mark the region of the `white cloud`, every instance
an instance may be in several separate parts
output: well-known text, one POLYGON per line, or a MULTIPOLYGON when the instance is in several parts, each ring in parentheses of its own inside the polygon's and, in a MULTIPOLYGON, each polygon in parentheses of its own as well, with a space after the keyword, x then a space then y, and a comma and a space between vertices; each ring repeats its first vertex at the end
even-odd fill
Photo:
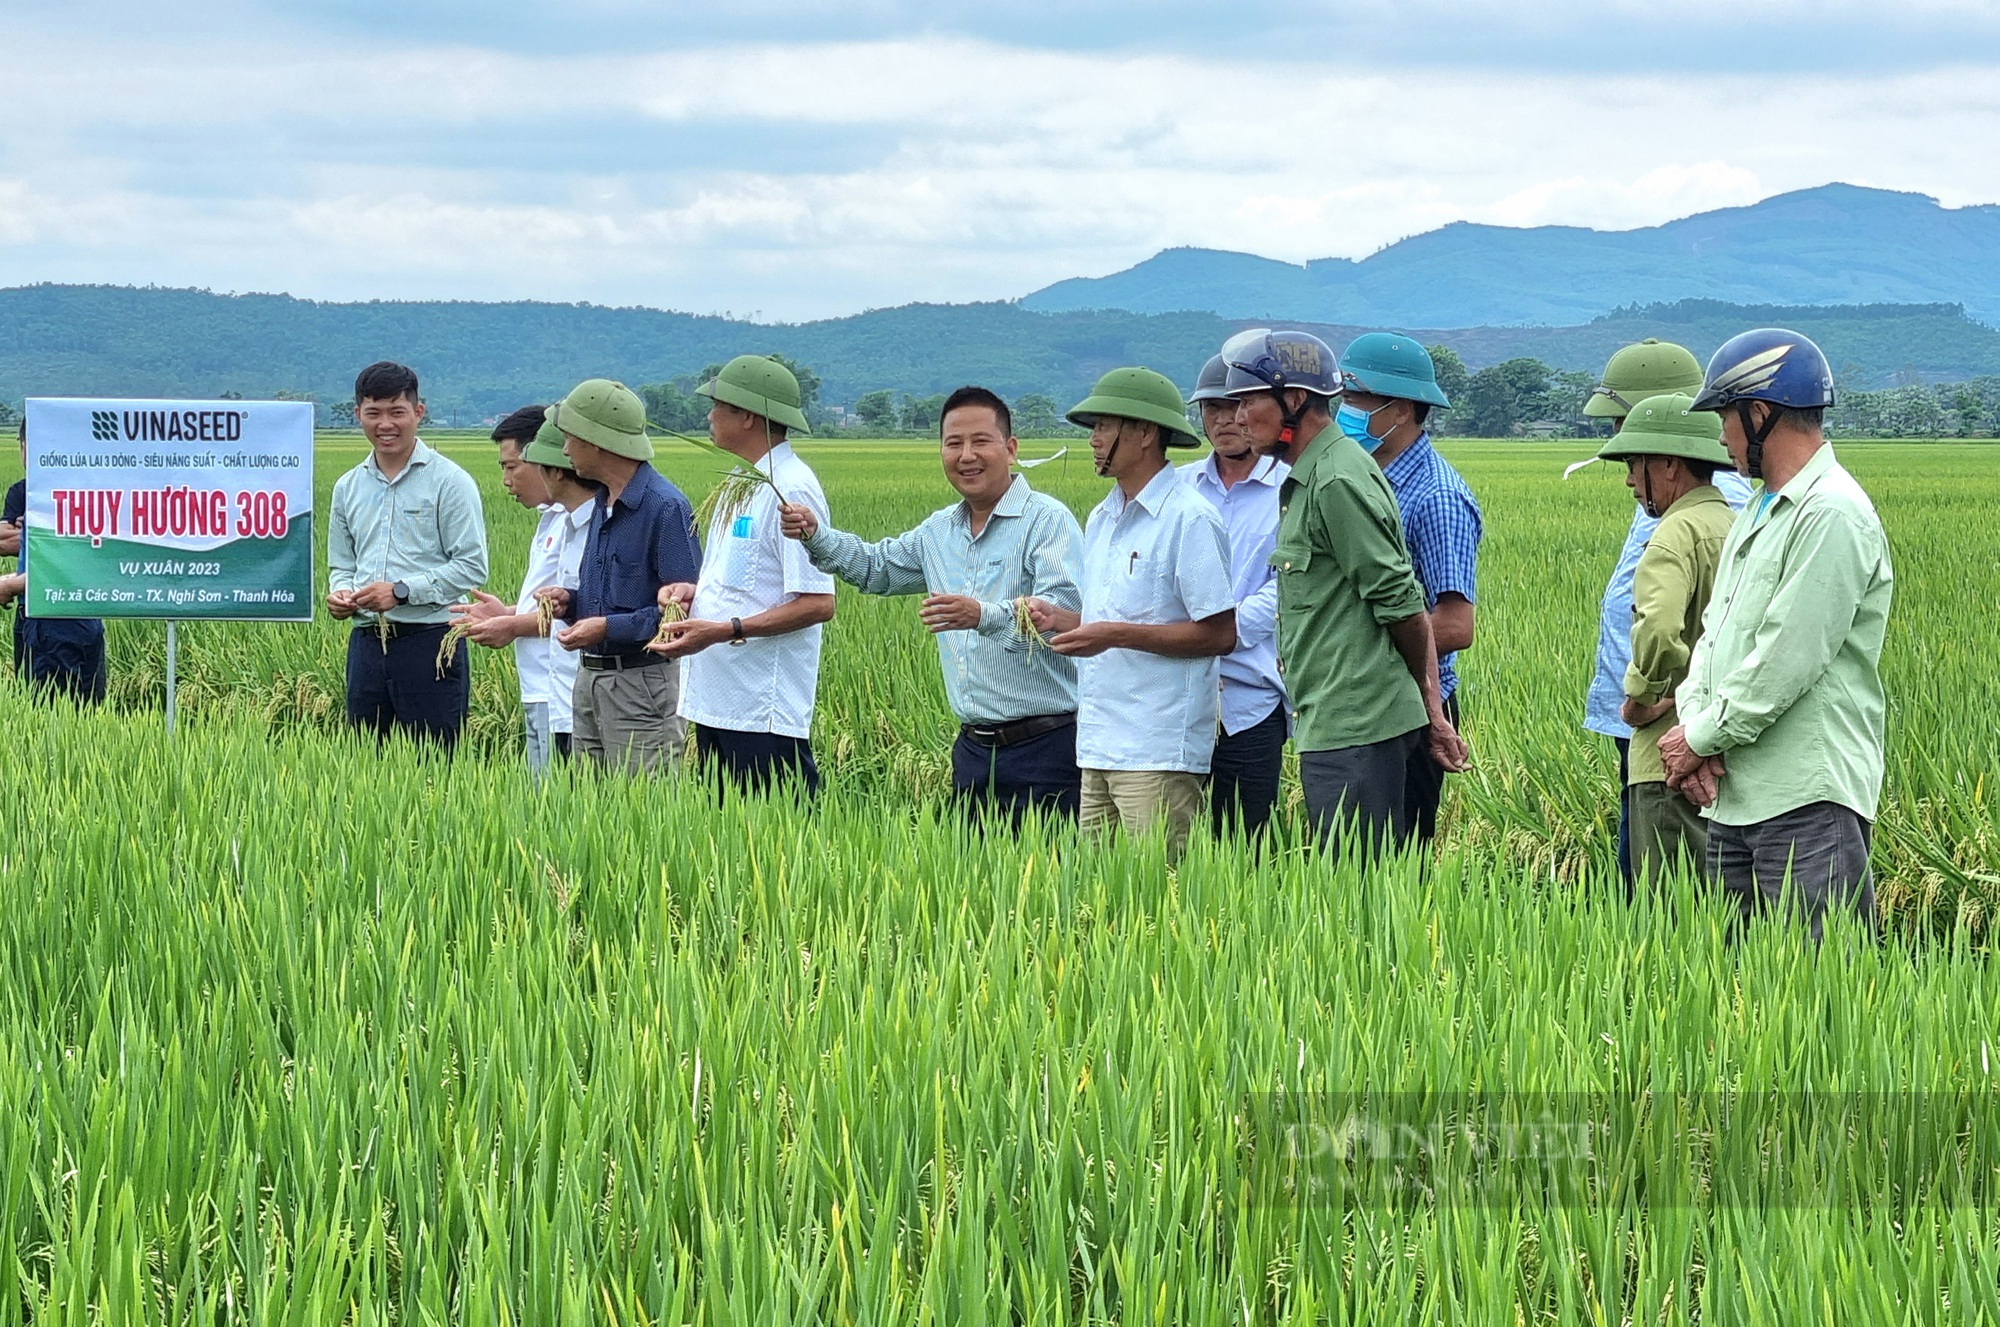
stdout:
POLYGON ((327 297, 575 298, 805 318, 912 300, 1011 297, 1065 276, 1112 271, 1176 243, 1244 250, 1293 261, 1366 252, 1452 220, 1629 228, 1837 178, 1933 193, 1952 204, 2000 198, 2000 66, 1968 64, 1855 82, 1726 63, 1651 76, 1594 67, 1561 77, 1496 70, 1347 69, 1310 51, 1295 61, 1029 49, 948 36, 806 45, 710 47, 618 56, 537 56, 471 47, 368 47, 248 37, 220 45, 88 41, 26 29, 13 33, 15 96, 35 114, 0 124, 0 278, 181 283, 327 297))

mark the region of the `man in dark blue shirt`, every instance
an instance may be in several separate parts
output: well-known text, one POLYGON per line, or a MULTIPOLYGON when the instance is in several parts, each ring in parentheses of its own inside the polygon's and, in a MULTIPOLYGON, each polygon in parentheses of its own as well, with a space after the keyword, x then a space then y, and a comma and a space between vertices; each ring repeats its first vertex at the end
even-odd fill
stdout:
POLYGON ((598 496, 575 586, 552 588, 557 617, 573 624, 556 635, 561 646, 582 653, 574 691, 573 753, 602 767, 640 774, 677 762, 685 746, 685 724, 678 716, 679 664, 645 649, 660 627, 659 591, 663 585, 697 580, 702 560, 688 498, 648 464, 654 450, 645 432, 644 406, 637 395, 620 383, 597 379, 582 382, 547 415, 565 437, 564 450, 579 477, 597 486, 598 496))
MULTIPOLYGON (((30 614, 23 591, 27 562, 25 521, 26 483, 24 479, 9 487, 0 515, 0 556, 13 555, 19 559, 16 576, 0 577, 0 603, 12 605, 19 598, 19 612, 14 625, 14 664, 16 673, 38 690, 59 691, 87 704, 103 701, 107 683, 104 624, 98 619, 39 618, 30 614)), ((24 463, 28 433, 24 418, 18 432, 24 463)))

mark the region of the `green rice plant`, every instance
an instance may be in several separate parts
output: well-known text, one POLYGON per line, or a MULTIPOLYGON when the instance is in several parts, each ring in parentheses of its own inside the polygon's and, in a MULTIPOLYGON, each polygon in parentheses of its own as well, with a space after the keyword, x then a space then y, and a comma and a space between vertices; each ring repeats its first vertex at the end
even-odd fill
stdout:
POLYGON ((728 467, 695 509, 694 516, 697 530, 713 530, 718 514, 726 521, 742 509, 760 486, 769 486, 780 502, 785 500, 772 477, 713 442, 666 428, 648 421, 649 427, 703 450, 728 467))

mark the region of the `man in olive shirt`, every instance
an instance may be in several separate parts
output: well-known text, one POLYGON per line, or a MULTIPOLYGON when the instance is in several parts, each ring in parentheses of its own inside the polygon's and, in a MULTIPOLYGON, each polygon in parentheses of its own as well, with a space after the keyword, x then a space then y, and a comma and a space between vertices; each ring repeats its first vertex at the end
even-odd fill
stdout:
POLYGON ((1817 941, 1828 907, 1839 902, 1874 920, 1873 882, 1867 853, 1883 780, 1886 706, 1878 665, 1893 591, 1885 531, 1864 491, 1839 464, 1822 434, 1822 413, 1833 400, 1832 376, 1822 353, 1808 338, 1782 329, 1762 329, 1737 336, 1717 351, 1693 408, 1720 412, 1729 453, 1759 487, 1729 533, 1687 679, 1677 693, 1680 721, 1659 743, 1668 783, 1709 809, 1708 869, 1737 901, 1742 919, 1791 898, 1817 941))
POLYGON ((1699 808, 1667 784, 1657 742, 1676 722, 1674 691, 1684 679, 1734 511, 1712 480, 1718 470, 1728 471, 1733 463, 1720 443, 1721 421, 1710 412, 1691 413, 1692 397, 1676 393, 1645 398, 1631 407, 1620 430, 1599 452, 1600 458, 1627 464, 1627 483, 1653 527, 1633 573, 1629 659, 1622 681, 1621 721, 1632 729, 1628 767, 1631 854, 1637 878, 1659 880, 1675 869, 1700 869, 1705 859, 1707 833, 1699 808))
POLYGON ((1350 826, 1363 861, 1381 847, 1402 845, 1412 832, 1405 792, 1409 758, 1425 743, 1442 769, 1466 769, 1465 747, 1445 714, 1439 692, 1437 660, 1425 596, 1413 570, 1395 500, 1382 471, 1355 442, 1331 427, 1330 398, 1337 392, 1338 366, 1329 346, 1305 332, 1257 330, 1233 337, 1222 349, 1230 373, 1224 389, 1239 401, 1238 420, 1261 449, 1293 466, 1280 493, 1280 520, 1273 562, 1278 574, 1280 668, 1294 707, 1294 731, 1308 813, 1327 848, 1337 853, 1350 826))

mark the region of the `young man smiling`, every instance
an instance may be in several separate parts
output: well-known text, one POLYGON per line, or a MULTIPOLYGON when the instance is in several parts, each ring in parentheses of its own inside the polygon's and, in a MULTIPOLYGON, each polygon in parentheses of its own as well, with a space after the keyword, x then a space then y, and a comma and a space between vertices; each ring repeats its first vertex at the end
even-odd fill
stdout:
POLYGON ((1029 488, 1025 478, 1010 472, 1018 451, 1009 409, 999 396, 981 387, 967 385, 949 395, 941 412, 941 458, 946 479, 962 498, 903 534, 872 543, 822 524, 809 506, 787 503, 781 509, 784 534, 802 541, 815 566, 871 595, 925 594, 918 617, 936 637, 948 701, 961 726, 952 753, 953 789, 978 811, 999 810, 1017 821, 1030 807, 1073 818, 1078 811, 1080 780, 1076 759, 1076 665, 1017 626, 1016 601, 1035 597, 1072 611, 1078 610, 1082 532, 1066 505, 1029 488))
POLYGON ((346 708, 350 723, 385 736, 395 730, 431 740, 449 749, 455 744, 469 710, 470 674, 467 650, 458 647, 441 670, 437 662, 451 607, 486 579, 488 566, 483 509, 476 482, 462 468, 424 443, 417 434, 425 414, 416 373, 402 365, 382 360, 361 371, 355 383, 356 418, 371 446, 370 456, 338 480, 332 495, 328 545, 330 614, 338 620, 361 618, 349 637, 346 708))

